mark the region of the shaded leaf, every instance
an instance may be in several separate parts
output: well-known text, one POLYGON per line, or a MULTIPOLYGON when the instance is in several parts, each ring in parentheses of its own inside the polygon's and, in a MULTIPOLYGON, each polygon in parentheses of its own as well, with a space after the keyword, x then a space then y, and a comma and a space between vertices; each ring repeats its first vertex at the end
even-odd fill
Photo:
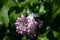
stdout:
POLYGON ((52 20, 54 20, 56 16, 60 14, 60 5, 59 7, 60 3, 59 0, 50 0, 52 12, 52 20))
POLYGON ((22 38, 22 40, 27 40, 26 36, 24 35, 22 38))
POLYGON ((55 38, 59 36, 60 33, 59 32, 53 31, 53 34, 55 38))
POLYGON ((60 0, 50 0, 52 13, 51 25, 51 28, 56 31, 60 31, 60 23, 59 25, 60 21, 60 1, 59 3, 60 0))
POLYGON ((9 16, 11 20, 14 20, 12 21, 16 20, 17 17, 21 15, 20 14, 16 14, 14 10, 9 16))
POLYGON ((5 40, 12 40, 7 36, 6 36, 2 39, 5 40))

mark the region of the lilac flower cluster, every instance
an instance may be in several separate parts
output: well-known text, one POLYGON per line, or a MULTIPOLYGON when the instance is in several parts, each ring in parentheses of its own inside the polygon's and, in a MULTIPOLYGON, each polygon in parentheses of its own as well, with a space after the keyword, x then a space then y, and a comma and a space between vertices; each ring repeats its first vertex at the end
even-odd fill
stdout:
POLYGON ((16 32, 20 33, 21 34, 29 34, 27 35, 33 34, 35 37, 35 30, 38 24, 37 20, 36 22, 33 15, 34 14, 30 14, 26 17, 23 15, 20 16, 22 17, 18 17, 15 23, 16 28, 16 32))
POLYGON ((28 10, 27 9, 28 16, 26 18, 22 13, 21 17, 18 17, 15 23, 16 28, 16 32, 18 32, 20 34, 25 34, 31 37, 35 37, 36 36, 36 32, 35 31, 37 27, 41 27, 43 23, 43 22, 36 19, 34 18, 38 16, 37 14, 32 13, 28 10), (37 21, 36 22, 36 20, 37 20, 37 21))

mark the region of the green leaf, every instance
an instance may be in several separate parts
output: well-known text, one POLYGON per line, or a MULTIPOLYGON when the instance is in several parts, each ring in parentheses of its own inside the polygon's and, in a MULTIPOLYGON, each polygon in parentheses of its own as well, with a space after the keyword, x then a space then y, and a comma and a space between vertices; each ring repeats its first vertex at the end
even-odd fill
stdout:
POLYGON ((26 37, 26 36, 25 34, 22 38, 22 40, 30 40, 30 39, 26 37))
POLYGON ((44 10, 44 5, 42 3, 39 10, 40 15, 41 14, 45 14, 46 12, 45 8, 44 10))
POLYGON ((20 17, 22 13, 25 15, 26 15, 26 10, 25 9, 19 13, 16 13, 15 10, 11 13, 10 14, 9 16, 12 21, 13 19, 13 21, 17 19, 17 17, 20 17))
POLYGON ((30 3, 35 4, 33 3, 38 3, 38 0, 30 0, 30 3))
POLYGON ((46 36, 40 35, 39 37, 38 35, 38 40, 49 40, 46 36))
POLYGON ((52 16, 53 19, 58 15, 60 14, 60 6, 59 8, 52 16))
POLYGON ((24 35, 22 38, 22 40, 27 40, 26 36, 24 35))
POLYGON ((5 40, 12 40, 7 36, 6 36, 2 39, 5 40))
POLYGON ((60 34, 59 32, 53 31, 53 34, 55 38, 59 36, 60 34))
POLYGON ((38 36, 38 40, 50 40, 47 38, 47 34, 50 33, 48 32, 52 30, 49 28, 46 29, 48 30, 44 33, 38 36))
POLYGON ((4 23, 5 27, 8 27, 9 21, 8 10, 9 12, 10 7, 16 6, 15 5, 15 4, 12 0, 8 0, 8 2, 1 8, 0 13, 0 20, 4 23))
POLYGON ((12 21, 13 19, 13 21, 17 19, 17 17, 21 16, 20 15, 20 13, 15 13, 15 11, 13 11, 9 16, 12 21))
POLYGON ((8 8, 12 7, 17 5, 16 4, 16 3, 12 0, 8 0, 8 2, 4 5, 8 8))
POLYGON ((3 24, 1 20, 0 23, 1 26, 3 24))
POLYGON ((8 27, 9 19, 8 15, 8 11, 9 9, 4 6, 3 6, 1 10, 0 11, 0 15, 1 21, 6 25, 4 26, 8 27))
POLYGON ((52 12, 52 22, 54 18, 55 20, 56 16, 58 16, 60 13, 60 4, 59 0, 50 0, 52 12))

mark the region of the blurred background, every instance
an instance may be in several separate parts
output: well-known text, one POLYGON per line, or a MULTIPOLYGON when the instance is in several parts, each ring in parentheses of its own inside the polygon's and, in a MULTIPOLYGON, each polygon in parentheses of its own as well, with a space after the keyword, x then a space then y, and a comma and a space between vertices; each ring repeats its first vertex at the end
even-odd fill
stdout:
POLYGON ((60 0, 0 0, 0 40, 60 40, 60 0), (38 14, 41 20, 43 20, 43 25, 40 29, 36 29, 38 30, 37 35, 34 39, 32 39, 25 35, 18 34, 16 31, 15 25, 14 24, 17 18, 18 17, 19 17, 21 13, 24 13, 24 15, 27 15, 27 11, 28 9, 32 12, 38 14))

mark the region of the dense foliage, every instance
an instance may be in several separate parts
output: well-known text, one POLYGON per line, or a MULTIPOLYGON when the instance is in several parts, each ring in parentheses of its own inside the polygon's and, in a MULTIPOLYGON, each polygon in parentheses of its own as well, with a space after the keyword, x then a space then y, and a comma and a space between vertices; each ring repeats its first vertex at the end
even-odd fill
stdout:
POLYGON ((0 0, 0 40, 60 40, 60 0, 0 0), (20 15, 21 17, 22 12, 26 17, 27 15, 27 10, 30 10, 32 14, 33 13, 40 15, 38 16, 40 17, 35 19, 39 19, 43 20, 43 26, 39 28, 36 29, 36 37, 32 38, 28 37, 30 36, 18 34, 16 31, 16 26, 14 25, 16 20, 20 15))

